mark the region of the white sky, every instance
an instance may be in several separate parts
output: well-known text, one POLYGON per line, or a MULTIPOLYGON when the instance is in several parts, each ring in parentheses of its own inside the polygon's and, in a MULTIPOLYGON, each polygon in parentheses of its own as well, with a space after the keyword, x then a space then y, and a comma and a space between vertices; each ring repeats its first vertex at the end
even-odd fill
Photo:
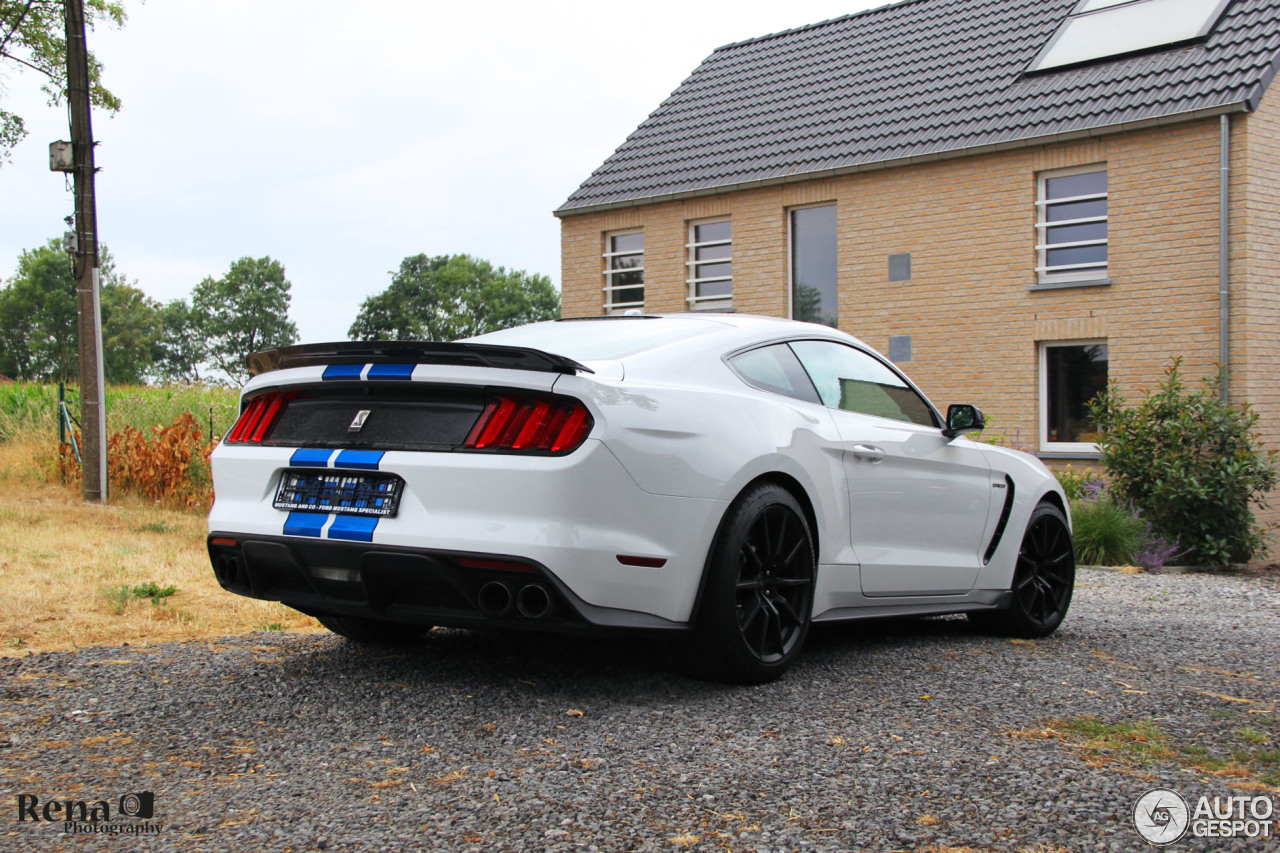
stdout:
MULTIPOLYGON (((94 111, 99 229, 121 272, 160 302, 183 297, 205 276, 220 277, 237 257, 269 255, 284 264, 293 288, 292 313, 303 341, 342 340, 363 298, 383 290, 405 255, 469 253, 508 268, 546 274, 559 286, 559 224, 551 213, 716 46, 883 5, 877 0, 604 3, 573 0, 471 2, 388 0, 125 0, 130 19, 123 29, 90 32, 89 45, 105 66, 104 82, 125 104, 115 117, 94 111)), ((46 107, 35 72, 0 71, 0 102, 26 119, 30 135, 0 169, 0 280, 12 276, 20 253, 61 235, 74 205, 67 178, 48 169, 48 142, 69 138, 65 109, 46 107)))

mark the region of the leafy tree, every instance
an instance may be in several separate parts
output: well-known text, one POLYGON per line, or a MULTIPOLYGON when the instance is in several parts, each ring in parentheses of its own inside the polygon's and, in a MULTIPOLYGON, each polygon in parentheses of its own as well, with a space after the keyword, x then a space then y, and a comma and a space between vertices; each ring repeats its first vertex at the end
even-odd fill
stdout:
MULTIPOLYGON (((67 381, 79 378, 78 317, 75 286, 69 261, 58 240, 51 240, 46 246, 22 253, 15 276, 0 291, 0 375, 17 379, 67 381)), ((111 383, 139 383, 149 374, 162 329, 158 314, 159 306, 117 272, 109 251, 104 246, 100 252, 100 303, 102 312, 104 376, 111 383)))
POLYGON ((1215 566, 1248 559, 1265 551, 1264 531, 1251 510, 1264 507, 1267 493, 1277 485, 1276 451, 1263 449, 1253 430, 1260 416, 1246 405, 1232 406, 1221 399, 1223 371, 1205 380, 1199 390, 1187 390, 1180 372, 1180 359, 1174 359, 1161 383, 1131 407, 1112 384, 1089 405, 1091 414, 1103 432, 1101 444, 1113 491, 1139 508, 1156 533, 1186 549, 1185 563, 1215 566))
POLYGON ((103 335, 104 375, 107 382, 113 384, 141 384, 155 373, 154 366, 159 345, 164 331, 161 319, 161 306, 135 286, 115 281, 107 281, 102 284, 100 295, 103 335))
POLYGON ((244 257, 232 263, 226 275, 219 279, 207 278, 198 284, 192 294, 191 311, 194 329, 203 340, 209 362, 240 385, 249 379, 245 357, 253 351, 292 344, 298 340, 296 325, 288 318, 291 285, 281 264, 269 257, 257 259, 244 257))
MULTIPOLYGON (((65 95, 66 81, 66 50, 64 0, 0 0, 0 68, 30 68, 48 77, 42 88, 48 95, 51 106, 61 103, 65 95)), ((126 17, 122 3, 105 0, 84 0, 86 26, 92 28, 96 22, 104 21, 117 26, 123 25, 126 17)), ((0 108, 0 161, 6 160, 14 147, 27 134, 22 117, 0 108)), ((120 107, 119 99, 100 85, 101 65, 91 53, 88 61, 92 104, 115 113, 120 107)))
POLYGON ((365 300, 348 333, 353 340, 373 340, 377 339, 449 341, 532 322, 558 318, 560 311, 559 297, 547 276, 493 267, 489 262, 463 254, 431 257, 420 254, 404 258, 386 290, 365 300))
POLYGON ((200 382, 200 367, 207 355, 207 347, 197 327, 196 317, 190 305, 183 299, 175 299, 162 306, 159 311, 162 333, 156 348, 154 368, 156 376, 164 380, 174 382, 200 382))
POLYGON ((23 252, 14 276, 0 292, 0 374, 16 379, 29 380, 48 379, 64 381, 78 377, 77 318, 75 287, 68 257, 54 240, 44 247, 23 252))

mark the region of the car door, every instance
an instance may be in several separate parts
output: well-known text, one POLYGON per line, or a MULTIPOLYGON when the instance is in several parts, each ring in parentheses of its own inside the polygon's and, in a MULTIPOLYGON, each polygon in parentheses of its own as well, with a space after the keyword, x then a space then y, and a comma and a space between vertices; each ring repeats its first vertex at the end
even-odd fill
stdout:
POLYGON ((943 433, 936 413, 920 394, 892 368, 868 352, 835 341, 793 341, 791 347, 810 376, 823 402, 830 407, 841 437, 849 500, 852 544, 861 562, 861 590, 868 596, 959 594, 972 590, 982 563, 984 537, 1001 505, 993 496, 995 479, 980 449, 965 439, 949 439, 943 433))

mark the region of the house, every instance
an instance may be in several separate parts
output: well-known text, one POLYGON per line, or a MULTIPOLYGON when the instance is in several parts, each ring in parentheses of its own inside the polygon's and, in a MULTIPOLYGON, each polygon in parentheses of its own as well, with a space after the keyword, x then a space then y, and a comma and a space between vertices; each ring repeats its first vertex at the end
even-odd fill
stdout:
POLYGON ((1230 399, 1254 405, 1270 445, 1280 445, 1280 98, 1268 91, 1280 57, 1280 0, 905 0, 896 4, 719 48, 713 52, 555 212, 562 226, 562 302, 565 317, 617 312, 741 311, 814 320, 850 331, 898 362, 936 403, 974 402, 988 413, 998 434, 1056 464, 1098 458, 1085 403, 1110 379, 1130 396, 1160 379, 1171 356, 1181 356, 1188 376, 1208 375, 1219 362, 1228 365, 1230 399))

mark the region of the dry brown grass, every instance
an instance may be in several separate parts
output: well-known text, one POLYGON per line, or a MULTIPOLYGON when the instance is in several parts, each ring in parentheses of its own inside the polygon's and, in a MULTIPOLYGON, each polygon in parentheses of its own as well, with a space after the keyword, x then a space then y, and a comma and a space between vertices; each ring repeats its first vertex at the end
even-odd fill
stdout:
POLYGON ((121 498, 107 506, 82 502, 80 493, 46 481, 49 450, 41 441, 0 442, 0 590, 0 656, 81 646, 201 639, 256 630, 315 630, 319 623, 279 604, 256 601, 222 591, 214 580, 205 549, 205 516, 151 506, 137 499, 121 498), (153 582, 161 587, 176 586, 178 591, 158 604, 120 591, 153 582))

